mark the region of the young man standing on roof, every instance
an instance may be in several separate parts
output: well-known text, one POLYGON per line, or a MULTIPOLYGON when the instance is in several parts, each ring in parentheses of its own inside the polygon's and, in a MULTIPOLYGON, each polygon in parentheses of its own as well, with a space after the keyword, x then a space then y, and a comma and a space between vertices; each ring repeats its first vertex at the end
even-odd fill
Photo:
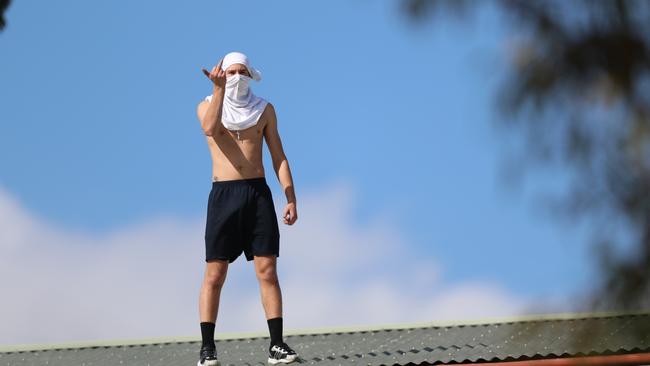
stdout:
POLYGON ((219 365, 214 339, 214 332, 222 286, 225 282, 228 267, 243 251, 247 261, 253 260, 271 340, 268 350, 270 364, 293 362, 298 355, 282 339, 282 297, 276 270, 276 262, 279 255, 279 230, 272 195, 265 178, 262 156, 262 143, 265 138, 271 155, 274 169, 288 201, 282 215, 284 224, 293 225, 297 219, 295 191, 291 174, 278 131, 275 110, 271 103, 253 93, 249 85, 251 80, 261 81, 261 72, 252 67, 247 56, 239 52, 230 52, 209 72, 202 68, 202 72, 212 81, 213 92, 198 104, 197 113, 212 159, 212 188, 209 195, 205 233, 206 269, 199 300, 200 323, 203 341, 198 366, 219 365))

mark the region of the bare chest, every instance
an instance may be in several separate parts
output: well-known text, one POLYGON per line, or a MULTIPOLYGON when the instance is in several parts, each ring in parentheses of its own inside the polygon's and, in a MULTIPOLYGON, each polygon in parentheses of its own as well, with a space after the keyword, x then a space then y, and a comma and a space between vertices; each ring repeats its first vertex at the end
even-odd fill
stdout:
POLYGON ((218 130, 211 136, 206 136, 208 143, 214 155, 218 150, 225 154, 236 151, 242 152, 246 155, 252 153, 261 148, 264 131, 267 122, 264 113, 255 125, 245 129, 239 130, 230 130, 221 124, 218 126, 218 130))

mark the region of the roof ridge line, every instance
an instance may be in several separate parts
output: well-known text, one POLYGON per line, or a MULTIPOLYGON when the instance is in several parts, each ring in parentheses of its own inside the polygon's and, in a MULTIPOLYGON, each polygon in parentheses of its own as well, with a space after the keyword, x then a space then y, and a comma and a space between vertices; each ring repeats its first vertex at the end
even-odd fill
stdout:
MULTIPOLYGON (((499 323, 520 322, 547 320, 563 320, 587 318, 600 318, 643 315, 650 315, 650 309, 632 311, 612 311, 549 313, 521 315, 464 320, 444 320, 404 323, 392 323, 373 325, 342 326, 313 328, 300 328, 284 329, 283 336, 296 335, 306 335, 340 333, 350 333, 370 331, 395 330, 420 328, 482 325, 499 323)), ((194 342, 202 340, 200 336, 165 336, 161 337, 132 339, 115 339, 84 341, 74 341, 59 343, 33 344, 21 344, 5 346, 0 346, 0 352, 40 351, 64 349, 112 347, 119 346, 132 346, 165 343, 194 342)), ((268 331, 256 331, 254 332, 239 332, 219 333, 215 334, 215 340, 228 340, 258 338, 269 338, 268 331)))

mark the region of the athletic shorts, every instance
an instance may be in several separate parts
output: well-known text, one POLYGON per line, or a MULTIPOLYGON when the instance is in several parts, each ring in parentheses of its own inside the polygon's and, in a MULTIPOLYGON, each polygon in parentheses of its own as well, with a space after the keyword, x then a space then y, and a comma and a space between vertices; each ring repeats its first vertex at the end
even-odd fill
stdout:
POLYGON ((215 259, 228 260, 231 264, 243 251, 248 262, 256 255, 274 255, 279 257, 279 227, 271 192, 264 177, 252 178, 212 182, 212 187, 208 199, 205 235, 206 262, 215 259))

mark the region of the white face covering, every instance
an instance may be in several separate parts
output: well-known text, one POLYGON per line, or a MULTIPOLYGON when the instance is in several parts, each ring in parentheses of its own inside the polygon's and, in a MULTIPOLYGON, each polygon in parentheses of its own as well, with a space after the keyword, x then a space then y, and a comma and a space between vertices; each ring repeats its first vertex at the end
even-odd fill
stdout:
POLYGON ((249 85, 251 78, 245 75, 238 73, 232 76, 227 77, 226 88, 226 96, 236 105, 244 105, 247 101, 248 94, 250 90, 249 85))
MULTIPOLYGON (((256 125, 268 102, 263 98, 255 96, 249 84, 251 80, 261 81, 261 72, 250 66, 248 59, 245 55, 239 52, 231 52, 224 57, 223 66, 225 71, 231 65, 237 62, 246 66, 253 78, 237 73, 235 75, 227 77, 222 112, 222 124, 230 130, 242 130, 256 125)), ((208 95, 205 99, 211 101, 212 95, 208 95)))

